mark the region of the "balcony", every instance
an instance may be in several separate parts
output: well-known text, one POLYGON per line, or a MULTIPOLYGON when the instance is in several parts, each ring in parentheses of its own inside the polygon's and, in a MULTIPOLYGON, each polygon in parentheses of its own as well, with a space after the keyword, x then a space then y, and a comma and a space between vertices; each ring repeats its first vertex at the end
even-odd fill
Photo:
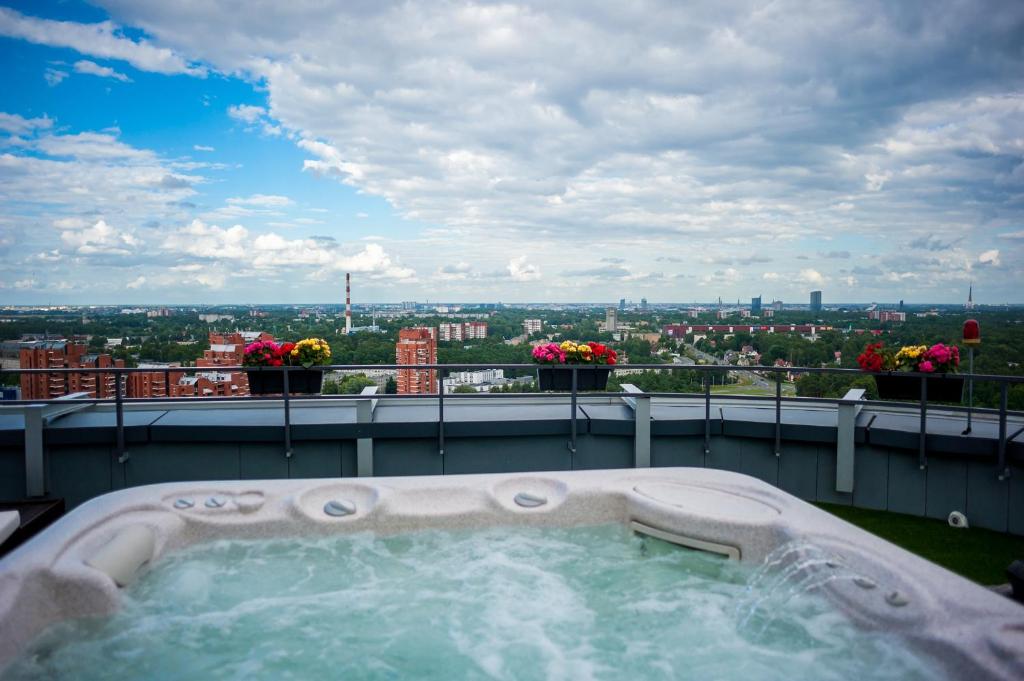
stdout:
MULTIPOLYGON (((972 526, 1024 535, 1024 413, 975 409, 970 417, 964 407, 864 401, 857 393, 840 400, 700 394, 645 394, 628 385, 625 393, 408 396, 366 394, 266 398, 82 399, 21 403, 0 407, 0 499, 46 495, 64 498, 69 508, 105 492, 132 486, 170 481, 413 475, 677 466, 718 468, 752 475, 808 501, 827 502, 945 519, 952 510, 965 512, 972 526)), ((456 369, 526 368, 530 365, 435 366, 442 375, 456 369)), ((977 376, 1007 385, 1024 378, 977 376)), ((649 366, 700 371, 700 367, 649 366)))

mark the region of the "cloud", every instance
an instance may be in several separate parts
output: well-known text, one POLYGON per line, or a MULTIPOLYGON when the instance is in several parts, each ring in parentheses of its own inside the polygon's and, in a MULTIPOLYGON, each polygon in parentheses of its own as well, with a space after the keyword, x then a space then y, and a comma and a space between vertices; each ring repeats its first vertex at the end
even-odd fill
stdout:
POLYGON ((819 257, 830 259, 849 259, 851 255, 850 251, 844 250, 835 250, 837 251, 819 252, 819 257))
POLYGON ((1002 239, 1019 240, 1024 240, 1024 230, 1018 230, 1013 232, 1009 232, 999 233, 998 237, 1002 239))
POLYGON ((167 74, 185 74, 202 77, 206 75, 206 68, 191 65, 170 49, 157 47, 142 39, 135 41, 121 35, 121 28, 110 21, 90 24, 44 19, 28 16, 7 8, 0 8, 0 36, 23 39, 36 44, 73 49, 83 54, 99 57, 126 61, 139 70, 167 74))
POLYGON ((68 72, 53 68, 48 67, 44 72, 44 79, 50 87, 54 87, 58 85, 69 76, 68 72))
POLYGON ((74 69, 76 73, 85 74, 114 79, 126 83, 132 81, 128 76, 109 67, 102 66, 94 62, 87 60, 79 60, 74 65, 74 69))
POLYGON ((61 233, 61 239, 64 245, 78 254, 85 255, 128 255, 140 242, 131 233, 117 229, 100 220, 90 227, 78 230, 68 230, 61 233))
POLYGON ((53 125, 53 120, 45 116, 29 119, 23 117, 19 115, 0 112, 0 131, 17 135, 23 135, 32 133, 37 131, 50 129, 53 125))
POLYGON ((514 281, 524 282, 537 280, 541 278, 541 271, 537 266, 527 262, 527 256, 523 255, 509 260, 507 267, 508 274, 514 281))
POLYGON ((993 249, 981 253, 978 258, 978 262, 983 265, 1000 266, 1000 251, 997 249, 993 249))
POLYGON ((236 197, 227 199, 227 203, 233 205, 251 206, 265 208, 277 208, 290 206, 294 203, 290 198, 279 195, 254 194, 247 197, 236 197))
POLYGON ((233 105, 228 108, 228 115, 232 118, 246 123, 253 124, 268 113, 266 108, 252 105, 246 105, 233 105))
POLYGON ((199 145, 197 144, 192 146, 195 151, 210 152, 216 151, 214 147, 205 145, 199 145))
POLYGON ((814 269, 809 268, 800 270, 797 276, 798 280, 807 284, 814 285, 821 285, 825 283, 826 279, 820 272, 814 269))

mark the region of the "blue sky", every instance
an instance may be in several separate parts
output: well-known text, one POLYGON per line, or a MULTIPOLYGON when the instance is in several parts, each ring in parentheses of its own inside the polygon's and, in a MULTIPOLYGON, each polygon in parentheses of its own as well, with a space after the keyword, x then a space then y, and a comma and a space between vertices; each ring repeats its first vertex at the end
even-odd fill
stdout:
POLYGON ((845 3, 806 5, 786 2, 672 3, 380 3, 256 2, 102 0, 0 3, 0 58, 5 67, 0 95, 0 304, 103 303, 329 302, 340 300, 345 271, 353 272, 357 300, 566 301, 764 299, 804 301, 812 288, 834 301, 960 302, 972 280, 980 302, 1020 302, 1024 275, 1024 6, 1017 2, 845 3))

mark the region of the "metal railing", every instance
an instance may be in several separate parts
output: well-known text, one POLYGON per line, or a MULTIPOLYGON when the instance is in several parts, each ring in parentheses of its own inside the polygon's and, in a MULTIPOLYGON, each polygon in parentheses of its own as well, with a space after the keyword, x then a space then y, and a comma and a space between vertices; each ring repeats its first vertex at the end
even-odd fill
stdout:
MULTIPOLYGON (((126 404, 159 402, 195 403, 254 401, 281 402, 283 407, 285 456, 292 457, 291 406, 292 400, 366 400, 368 396, 357 394, 321 394, 296 396, 290 392, 289 373, 305 370, 300 366, 218 366, 214 367, 176 367, 163 369, 165 385, 169 389, 171 373, 283 372, 283 393, 271 396, 155 397, 132 398, 125 394, 125 377, 133 373, 161 373, 151 368, 52 368, 0 370, 0 374, 114 374, 116 386, 114 398, 89 398, 80 393, 73 396, 75 405, 114 404, 116 424, 116 453, 120 464, 130 458, 125 446, 124 413, 126 404)), ((798 401, 802 404, 830 404, 839 407, 845 398, 783 397, 782 378, 788 374, 836 374, 862 376, 872 375, 856 369, 829 367, 776 367, 717 365, 651 364, 624 365, 555 365, 571 372, 571 388, 568 392, 542 393, 553 397, 569 396, 570 406, 570 438, 566 445, 574 457, 577 451, 578 432, 577 425, 579 372, 601 370, 688 371, 702 374, 704 413, 704 455, 711 454, 711 384, 709 374, 720 372, 749 372, 762 376, 771 375, 775 385, 775 396, 733 395, 721 396, 731 400, 774 401, 774 454, 781 458, 782 402, 798 401)), ((550 365, 489 363, 485 364, 427 364, 405 365, 393 364, 323 365, 310 368, 323 371, 410 370, 438 370, 438 393, 411 395, 386 395, 387 400, 409 400, 436 399, 438 404, 438 450, 443 462, 445 451, 445 419, 444 406, 446 399, 536 398, 539 393, 488 393, 445 395, 443 388, 445 375, 452 369, 469 370, 496 369, 533 372, 550 365)), ((1000 385, 999 408, 993 409, 943 404, 943 410, 965 413, 968 426, 973 412, 998 415, 997 462, 1000 480, 1008 479, 1010 472, 1006 452, 1007 442, 1024 433, 1024 426, 1008 436, 1007 427, 1009 385, 1024 384, 1024 377, 977 374, 954 374, 954 378, 963 378, 969 392, 973 393, 973 382, 994 382, 1000 385)), ((920 398, 918 403, 864 400, 863 405, 916 407, 921 415, 917 462, 922 470, 927 467, 927 380, 941 375, 910 372, 881 372, 881 374, 916 377, 920 379, 920 398)), ((590 394, 635 401, 639 393, 645 398, 670 397, 697 397, 700 393, 670 392, 640 392, 631 386, 626 392, 599 392, 590 394)), ((58 399, 42 400, 9 400, 0 402, 0 408, 25 408, 56 404, 67 405, 69 395, 58 399)))

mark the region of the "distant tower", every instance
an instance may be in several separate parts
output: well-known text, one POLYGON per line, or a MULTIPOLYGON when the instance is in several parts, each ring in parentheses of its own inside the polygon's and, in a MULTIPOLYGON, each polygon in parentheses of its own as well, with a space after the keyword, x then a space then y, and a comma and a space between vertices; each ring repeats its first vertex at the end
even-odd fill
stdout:
POLYGON ((641 311, 646 312, 648 308, 648 304, 647 300, 644 296, 642 299, 641 297, 641 302, 640 307, 641 311))
POLYGON ((350 283, 350 273, 346 273, 346 301, 345 324, 345 331, 346 335, 351 334, 352 326, 351 300, 350 283))
POLYGON ((614 332, 618 329, 617 321, 618 317, 616 308, 608 307, 606 310, 606 317, 605 330, 608 332, 614 332))
POLYGON ((761 315, 762 311, 762 300, 761 296, 752 298, 751 303, 751 315, 756 317, 761 315))
POLYGON ((818 291, 810 291, 810 303, 809 307, 812 312, 817 312, 821 311, 822 307, 822 293, 819 289, 818 291))
POLYGON ((973 282, 970 283, 968 299, 965 305, 965 309, 970 310, 974 310, 973 293, 973 282))
POLYGON ((619 310, 621 311, 625 311, 626 303, 626 299, 624 298, 620 298, 619 305, 619 310))

